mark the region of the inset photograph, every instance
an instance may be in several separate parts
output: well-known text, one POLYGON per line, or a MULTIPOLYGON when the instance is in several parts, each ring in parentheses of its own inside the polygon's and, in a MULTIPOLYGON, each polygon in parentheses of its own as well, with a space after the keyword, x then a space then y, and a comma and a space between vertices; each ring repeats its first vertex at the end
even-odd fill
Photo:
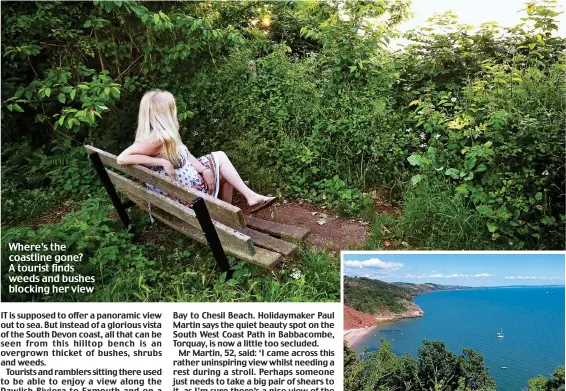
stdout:
POLYGON ((344 390, 359 390, 485 390, 509 391, 514 390, 563 390, 565 379, 565 255, 557 253, 488 253, 342 252, 344 308, 344 390))

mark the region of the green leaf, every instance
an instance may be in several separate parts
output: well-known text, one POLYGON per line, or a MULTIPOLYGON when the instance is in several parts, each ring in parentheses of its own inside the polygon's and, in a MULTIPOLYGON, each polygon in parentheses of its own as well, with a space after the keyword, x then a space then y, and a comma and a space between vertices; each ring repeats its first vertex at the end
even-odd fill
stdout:
POLYGON ((92 27, 92 20, 88 20, 84 23, 83 27, 85 28, 88 28, 92 27))
POLYGON ((412 155, 408 157, 407 161, 413 166, 420 166, 421 160, 421 156, 419 155, 412 155))
POLYGON ((57 98, 59 102, 64 104, 66 102, 66 98, 65 94, 61 93, 59 93, 57 98))
POLYGON ((465 167, 469 170, 470 170, 475 166, 477 159, 475 156, 471 156, 471 157, 467 159, 465 163, 465 167))
POLYGON ((18 88, 14 95, 14 98, 18 99, 19 98, 23 95, 24 91, 24 89, 20 87, 21 88, 18 88))
POLYGON ((543 196, 541 192, 537 192, 535 196, 535 199, 538 201, 542 200, 543 196))
POLYGON ((120 92, 119 88, 115 87, 113 87, 111 88, 111 92, 112 96, 116 99, 119 99, 120 97, 120 92))
POLYGON ((492 208, 486 205, 478 205, 476 208, 476 209, 481 215, 488 216, 492 216, 493 214, 494 213, 492 208))
POLYGON ((70 93, 70 99, 73 100, 74 100, 76 93, 77 90, 76 89, 72 89, 72 91, 70 93))
POLYGON ((110 95, 111 88, 109 87, 105 87, 104 89, 104 93, 107 95, 110 95))
POLYGON ((478 172, 482 172, 487 170, 487 168, 485 164, 481 163, 476 167, 475 171, 478 172))
POLYGON ((487 225, 489 232, 493 233, 497 230, 497 226, 491 223, 487 223, 487 225))
POLYGON ((159 23, 160 18, 159 14, 154 14, 153 17, 154 23, 157 24, 159 23))
POLYGON ((455 179, 459 178, 460 172, 458 169, 452 168, 450 168, 445 171, 445 175, 451 176, 454 180, 455 179))
POLYGON ((432 162, 428 159, 420 155, 416 154, 408 157, 407 160, 412 166, 417 166, 422 167, 427 166, 432 162))
POLYGON ((425 177, 421 174, 417 174, 412 177, 411 180, 412 185, 416 185, 425 177))
POLYGON ((539 221, 544 225, 551 225, 555 223, 556 222, 556 218, 552 216, 545 216, 539 221))
POLYGON ((49 97, 51 94, 51 90, 48 86, 47 88, 45 88, 44 92, 46 97, 49 97))

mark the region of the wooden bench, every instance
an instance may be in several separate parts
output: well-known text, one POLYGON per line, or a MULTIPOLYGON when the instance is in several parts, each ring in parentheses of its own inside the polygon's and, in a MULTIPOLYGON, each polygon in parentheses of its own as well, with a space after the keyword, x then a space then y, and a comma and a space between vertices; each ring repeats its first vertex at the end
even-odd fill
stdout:
POLYGON ((124 225, 131 228, 127 210, 136 204, 141 210, 150 211, 151 216, 191 238, 203 243, 209 244, 220 270, 227 271, 230 267, 225 255, 227 253, 239 258, 270 269, 277 265, 283 258, 292 256, 297 250, 296 242, 303 241, 309 233, 307 229, 277 223, 250 216, 244 216, 240 208, 196 190, 182 185, 145 167, 138 165, 121 165, 117 163, 116 156, 92 146, 84 146, 107 191, 124 225), (191 208, 147 188, 144 184, 149 184, 163 190, 169 194, 192 205, 191 208), (116 187, 129 201, 122 202, 116 191, 116 187), (130 179, 122 174, 127 175, 135 180, 130 179))

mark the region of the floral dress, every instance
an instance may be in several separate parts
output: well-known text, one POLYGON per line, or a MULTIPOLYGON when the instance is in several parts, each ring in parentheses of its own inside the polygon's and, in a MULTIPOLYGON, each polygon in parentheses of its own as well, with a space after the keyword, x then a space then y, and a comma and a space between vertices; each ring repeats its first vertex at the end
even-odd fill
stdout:
MULTIPOLYGON (((197 171, 189 161, 188 156, 189 152, 187 148, 184 147, 179 163, 175 169, 177 178, 177 182, 184 186, 190 187, 194 189, 208 194, 214 197, 218 197, 219 187, 219 171, 217 163, 217 159, 215 156, 215 152, 202 156, 197 159, 202 164, 213 172, 214 178, 214 188, 209 188, 201 175, 197 171)), ((164 191, 149 184, 145 184, 147 188, 187 206, 191 207, 190 203, 180 200, 164 191)), ((152 170, 156 172, 160 175, 168 176, 163 167, 152 167, 152 170)))

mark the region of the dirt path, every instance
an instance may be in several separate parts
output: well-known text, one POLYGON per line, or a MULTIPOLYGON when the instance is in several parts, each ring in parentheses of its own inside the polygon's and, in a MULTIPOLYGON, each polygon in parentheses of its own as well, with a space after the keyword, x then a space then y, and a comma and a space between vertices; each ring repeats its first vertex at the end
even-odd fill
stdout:
MULTIPOLYGON (((319 249, 326 249, 337 252, 347 249, 354 249, 360 246, 364 243, 368 229, 368 223, 359 219, 351 219, 339 217, 324 208, 302 201, 281 201, 255 213, 253 215, 259 218, 310 229, 310 233, 307 239, 307 243, 319 249)), ((245 215, 250 214, 249 210, 242 197, 236 197, 234 203, 241 208, 245 215)))
MULTIPOLYGON (((335 252, 342 250, 359 248, 365 241, 369 226, 368 222, 360 219, 353 219, 341 217, 323 207, 315 205, 305 201, 291 201, 283 200, 253 214, 254 216, 264 219, 305 228, 311 230, 306 242, 318 249, 325 249, 335 252)), ((73 210, 76 206, 63 205, 52 210, 43 216, 26 220, 22 225, 30 225, 37 229, 40 224, 55 224, 67 213, 73 210)), ((235 194, 234 204, 240 207, 245 215, 249 215, 249 208, 241 195, 235 194)), ((116 213, 112 215, 117 218, 116 213)))

